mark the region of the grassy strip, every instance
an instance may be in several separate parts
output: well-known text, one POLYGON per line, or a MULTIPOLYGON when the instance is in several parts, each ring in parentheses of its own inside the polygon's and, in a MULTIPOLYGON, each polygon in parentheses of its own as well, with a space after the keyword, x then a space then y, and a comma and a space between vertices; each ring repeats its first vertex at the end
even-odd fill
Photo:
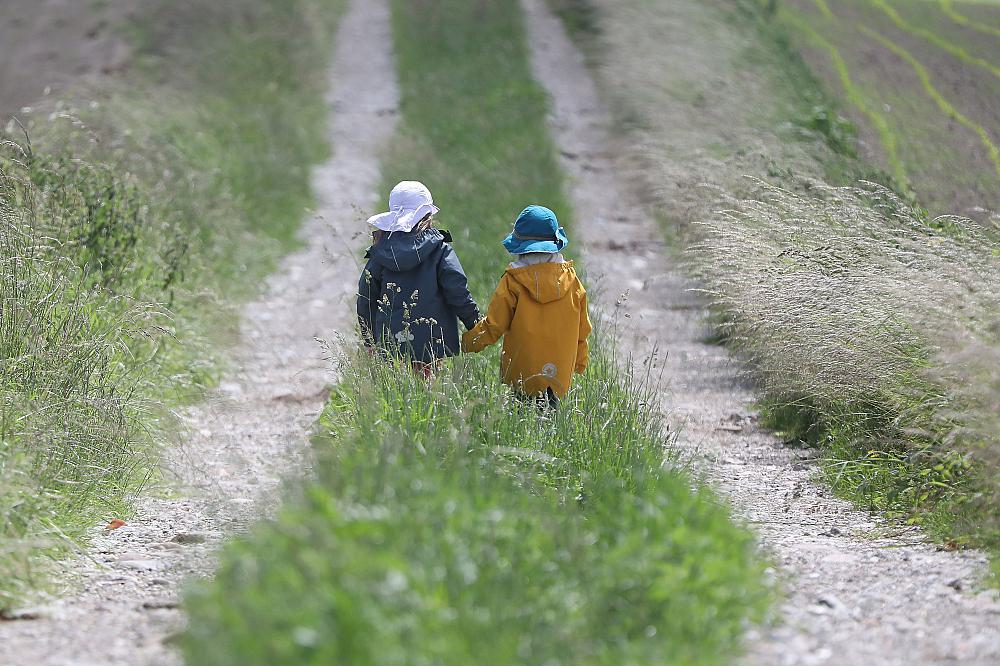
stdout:
MULTIPOLYGON (((783 189, 762 185, 745 199, 730 201, 727 213, 706 217, 695 253, 698 269, 715 297, 727 342, 750 358, 764 389, 766 421, 777 430, 824 448, 828 454, 824 471, 838 493, 866 507, 925 526, 937 538, 955 545, 970 544, 986 548, 1000 559, 1000 514, 996 513, 1000 447, 995 430, 996 385, 986 369, 1000 342, 993 327, 996 296, 965 289, 953 290, 951 285, 992 285, 999 269, 996 258, 1000 240, 988 229, 958 218, 929 219, 925 211, 879 188, 828 190, 809 183, 804 196, 792 182, 783 189)), ((995 147, 982 128, 955 110, 934 88, 922 66, 909 53, 864 25, 858 28, 913 66, 927 91, 943 111, 977 133, 995 162, 995 147)))
MULTIPOLYGON (((995 429, 996 386, 987 369, 1000 344, 994 327, 996 297, 979 292, 979 285, 996 281, 999 240, 989 229, 955 217, 929 219, 925 211, 878 188, 826 190, 811 183, 808 195, 762 186, 743 201, 731 201, 728 213, 707 217, 696 253, 699 270, 715 295, 728 342, 751 358, 765 390, 765 417, 774 429, 823 447, 829 453, 824 471, 838 493, 862 505, 926 527, 937 538, 953 545, 979 545, 994 554, 994 568, 1000 567, 1000 522, 995 495, 1000 485, 1000 448, 995 429), (753 260, 733 259, 730 252, 743 252, 752 247, 753 260), (953 284, 978 286, 954 292, 953 284)), ((996 166, 996 147, 983 128, 957 111, 932 85, 928 71, 905 50, 863 24, 857 28, 910 64, 937 107, 979 136, 996 166)))
POLYGON ((162 2, 146 8, 134 34, 139 67, 128 79, 41 107, 29 128, 32 143, 5 144, 0 159, 0 232, 2 280, 0 470, 0 609, 16 602, 44 582, 49 556, 58 556, 101 522, 128 514, 130 501, 155 471, 155 446, 166 438, 163 403, 175 403, 214 379, 215 368, 202 336, 220 318, 219 295, 246 293, 237 278, 261 274, 289 240, 308 200, 308 166, 322 156, 323 101, 316 82, 325 59, 330 23, 314 21, 320 1, 234 0, 205 2, 162 2))
MULTIPOLYGON (((727 511, 679 471, 662 469, 666 438, 648 395, 649 386, 621 374, 608 338, 596 340, 593 365, 557 413, 543 417, 521 405, 497 381, 497 356, 461 358, 430 384, 418 380, 405 368, 353 359, 324 418, 316 478, 277 520, 227 548, 217 581, 192 591, 187 603, 193 620, 183 643, 190 664, 264 663, 465 664, 485 657, 492 664, 549 663, 730 664, 747 618, 758 618, 768 596, 749 534, 731 524, 727 511)), ((393 3, 395 40, 403 95, 402 129, 384 163, 385 184, 416 175, 430 185, 457 240, 456 247, 480 296, 489 292, 507 260, 498 243, 518 211, 533 200, 550 204, 568 218, 553 147, 545 129, 545 95, 531 79, 518 4, 444 0, 431 4, 393 3)))
POLYGON ((998 346, 995 331, 982 323, 994 316, 998 240, 968 221, 955 218, 929 225, 925 215, 883 189, 829 189, 815 184, 806 196, 763 184, 751 199, 730 202, 728 211, 705 220, 703 240, 694 247, 699 271, 725 321, 723 328, 727 343, 750 359, 763 388, 765 422, 781 432, 827 449, 825 472, 838 492, 871 509, 927 526, 938 538, 997 549, 1000 545, 1000 521, 995 502, 1000 449, 991 425, 992 384, 978 382, 983 369, 968 350, 987 357, 998 346), (967 286, 990 283, 970 294, 967 286))

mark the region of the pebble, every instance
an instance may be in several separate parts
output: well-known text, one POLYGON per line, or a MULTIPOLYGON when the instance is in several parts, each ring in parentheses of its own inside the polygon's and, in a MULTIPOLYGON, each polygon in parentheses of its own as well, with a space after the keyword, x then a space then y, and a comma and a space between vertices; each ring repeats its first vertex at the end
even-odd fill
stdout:
POLYGON ((27 621, 45 619, 51 615, 42 608, 23 608, 21 609, 16 609, 0 612, 0 621, 27 621))
POLYGON ((145 559, 121 559, 117 562, 116 566, 120 568, 141 571, 155 571, 164 568, 165 564, 160 560, 149 558, 145 559))
POLYGON ((198 532, 184 532, 176 534, 176 535, 170 540, 176 544, 198 544, 206 542, 208 536, 204 533, 198 532))
POLYGON ((176 609, 180 606, 178 599, 174 598, 166 598, 162 599, 156 599, 144 601, 142 604, 142 608, 147 610, 176 609))

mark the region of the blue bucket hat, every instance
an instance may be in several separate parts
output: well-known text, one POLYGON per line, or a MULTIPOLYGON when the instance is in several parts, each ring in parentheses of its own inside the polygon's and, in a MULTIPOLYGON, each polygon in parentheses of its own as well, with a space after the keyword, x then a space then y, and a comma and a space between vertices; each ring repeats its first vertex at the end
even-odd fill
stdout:
POLYGON ((557 218, 553 211, 543 206, 531 205, 524 209, 518 217, 515 223, 513 232, 502 242, 508 252, 515 255, 535 252, 548 253, 556 253, 561 251, 570 244, 563 228, 559 226, 557 218))

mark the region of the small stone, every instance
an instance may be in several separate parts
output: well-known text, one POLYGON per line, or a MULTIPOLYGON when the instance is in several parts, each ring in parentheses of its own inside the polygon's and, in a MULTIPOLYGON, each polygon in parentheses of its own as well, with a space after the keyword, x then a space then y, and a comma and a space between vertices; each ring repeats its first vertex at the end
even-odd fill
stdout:
POLYGON ((219 383, 218 387, 220 392, 233 397, 241 396, 243 392, 243 388, 239 383, 223 381, 219 383))
POLYGON ((39 620, 47 618, 48 614, 40 608, 24 608, 22 609, 16 609, 0 611, 0 621, 26 621, 39 620))
POLYGON ((142 608, 148 610, 177 609, 180 605, 178 599, 169 598, 161 599, 148 600, 142 603, 142 608))
POLYGON ((120 568, 142 571, 154 571, 164 568, 164 562, 151 558, 144 559, 120 559, 116 564, 120 568))
POLYGON ((817 605, 828 608, 834 612, 839 614, 842 613, 846 613, 847 609, 845 605, 834 595, 827 593, 818 596, 816 600, 817 605))
POLYGON ((154 578, 149 582, 153 585, 162 586, 166 586, 170 585, 170 581, 166 579, 162 578, 154 578))
POLYGON ((963 584, 961 580, 957 578, 947 583, 947 586, 955 590, 956 591, 961 592, 963 588, 963 584))
POLYGON ((179 544, 197 544, 204 543, 207 539, 207 535, 199 532, 183 532, 175 535, 170 541, 179 544))

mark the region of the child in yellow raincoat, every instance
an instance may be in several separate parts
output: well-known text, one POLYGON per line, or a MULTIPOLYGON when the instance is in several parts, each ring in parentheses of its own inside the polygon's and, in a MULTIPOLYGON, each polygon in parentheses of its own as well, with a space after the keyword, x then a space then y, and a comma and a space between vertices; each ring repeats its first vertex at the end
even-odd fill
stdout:
POLYGON ((503 242, 504 247, 518 258, 507 267, 498 285, 485 318, 463 335, 462 348, 464 352, 478 352, 504 338, 501 360, 501 379, 525 396, 534 398, 554 408, 570 389, 574 373, 582 374, 588 365, 589 355, 588 337, 591 331, 586 292, 571 262, 564 259, 561 252, 570 242, 552 210, 534 205, 524 209, 517 219, 513 231, 503 242))

